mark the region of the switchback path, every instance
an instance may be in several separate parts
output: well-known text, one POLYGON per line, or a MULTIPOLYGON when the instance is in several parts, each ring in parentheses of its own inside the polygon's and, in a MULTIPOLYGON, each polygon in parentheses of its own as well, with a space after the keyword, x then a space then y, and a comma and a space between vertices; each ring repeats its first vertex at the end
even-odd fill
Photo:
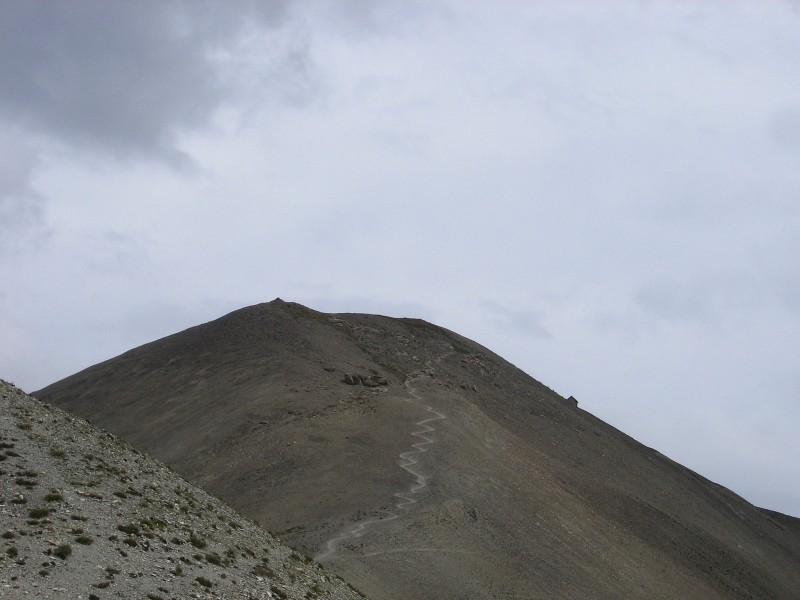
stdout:
MULTIPOLYGON (((317 561, 325 560, 335 553, 341 543, 347 540, 354 539, 362 536, 368 527, 397 519, 402 511, 408 511, 410 507, 419 501, 414 496, 427 486, 429 477, 412 468, 419 463, 418 456, 426 452, 435 440, 431 435, 436 429, 428 424, 440 420, 446 420, 447 416, 435 410, 425 403, 425 411, 431 415, 415 423, 419 428, 409 434, 422 440, 412 444, 412 449, 399 455, 399 466, 415 477, 415 482, 406 490, 394 494, 400 501, 396 502, 395 507, 400 511, 394 511, 385 510, 387 516, 361 521, 342 533, 328 540, 321 551, 313 558, 317 561)), ((407 392, 412 399, 424 404, 424 399, 413 383, 424 376, 433 374, 430 360, 423 369, 406 376, 405 385, 407 392)), ((449 352, 437 358, 437 364, 453 352, 449 352)))

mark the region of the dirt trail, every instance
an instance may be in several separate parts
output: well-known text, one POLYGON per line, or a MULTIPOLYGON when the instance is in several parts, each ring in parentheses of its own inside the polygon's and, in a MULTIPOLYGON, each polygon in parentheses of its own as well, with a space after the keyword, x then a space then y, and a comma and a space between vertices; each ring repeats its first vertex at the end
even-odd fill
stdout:
MULTIPOLYGON (((413 497, 427 486, 429 477, 412 468, 419 463, 418 456, 426 452, 435 441, 431 434, 437 430, 428 423, 440 420, 446 420, 447 416, 437 411, 425 403, 424 398, 413 384, 422 377, 431 377, 434 371, 429 360, 423 369, 407 376, 405 382, 406 390, 410 397, 407 401, 416 401, 424 405, 424 410, 432 415, 414 423, 420 429, 410 432, 410 436, 418 437, 421 441, 412 444, 412 449, 399 455, 399 466, 415 477, 415 481, 408 489, 394 494, 400 501, 395 503, 395 507, 401 511, 408 511, 410 507, 419 501, 413 497)), ((399 518, 400 512, 385 510, 386 516, 361 521, 348 529, 327 541, 319 553, 313 558, 318 562, 329 558, 335 553, 342 542, 363 536, 368 527, 381 523, 385 523, 399 518)), ((449 352, 437 358, 436 363, 440 362, 453 352, 449 352)))

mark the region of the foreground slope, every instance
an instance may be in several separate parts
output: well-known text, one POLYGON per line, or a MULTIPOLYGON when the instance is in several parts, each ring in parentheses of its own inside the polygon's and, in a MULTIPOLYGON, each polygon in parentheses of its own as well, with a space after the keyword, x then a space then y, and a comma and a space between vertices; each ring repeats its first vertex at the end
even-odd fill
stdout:
POLYGON ((474 342, 423 321, 354 314, 329 315, 278 300, 248 308, 130 351, 43 389, 36 394, 120 435, 139 448, 163 460, 194 483, 209 490, 329 566, 370 596, 384 599, 455 598, 796 598, 800 583, 800 537, 794 519, 761 511, 736 495, 646 447, 589 414, 474 342))
POLYGON ((280 543, 217 499, 188 484, 169 469, 80 420, 33 399, 7 383, 0 381, 0 589, 1 598, 219 598, 322 598, 355 599, 361 596, 280 543))

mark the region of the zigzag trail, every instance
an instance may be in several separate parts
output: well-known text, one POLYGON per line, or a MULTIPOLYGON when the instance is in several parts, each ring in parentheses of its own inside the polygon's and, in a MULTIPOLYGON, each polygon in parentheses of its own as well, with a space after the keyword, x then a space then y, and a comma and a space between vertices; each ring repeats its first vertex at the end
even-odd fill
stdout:
MULTIPOLYGON (((422 440, 412 444, 412 450, 399 454, 399 466, 415 477, 415 481, 408 490, 392 494, 401 501, 395 503, 395 507, 401 511, 408 511, 410 507, 419 501, 413 497, 427 486, 428 477, 411 468, 419 462, 417 457, 428 450, 435 440, 431 435, 436 429, 427 424, 434 421, 447 419, 447 416, 435 410, 431 406, 425 405, 425 411, 433 415, 418 421, 415 425, 422 428, 409 434, 422 440)), ((323 549, 313 559, 319 561, 326 559, 336 552, 341 542, 361 537, 369 526, 394 520, 400 516, 400 512, 385 510, 388 516, 361 521, 343 533, 328 540, 323 549)), ((420 402, 425 402, 423 398, 412 383, 425 375, 433 375, 431 361, 427 361, 424 369, 406 376, 405 383, 406 390, 411 398, 420 402)), ((452 353, 452 351, 442 355, 436 359, 437 364, 452 353)))

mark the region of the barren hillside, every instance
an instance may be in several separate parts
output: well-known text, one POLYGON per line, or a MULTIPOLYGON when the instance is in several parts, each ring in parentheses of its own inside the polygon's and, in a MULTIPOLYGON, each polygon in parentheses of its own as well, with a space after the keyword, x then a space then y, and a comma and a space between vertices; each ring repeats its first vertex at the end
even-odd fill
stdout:
POLYGON ((278 300, 248 308, 133 350, 45 388, 36 395, 118 434, 136 447, 164 461, 194 484, 213 492, 305 553, 314 555, 368 595, 379 599, 470 598, 796 598, 800 583, 800 537, 794 519, 761 511, 736 495, 646 447, 584 411, 481 346, 454 333, 419 320, 352 314, 325 314, 278 300))
POLYGON ((163 465, 83 421, 31 398, 7 383, 0 381, 0 592, 2 598, 102 599, 111 598, 185 599, 190 598, 229 598, 233 599, 306 598, 354 599, 363 597, 305 557, 276 542, 270 535, 212 496, 192 486, 163 465))

